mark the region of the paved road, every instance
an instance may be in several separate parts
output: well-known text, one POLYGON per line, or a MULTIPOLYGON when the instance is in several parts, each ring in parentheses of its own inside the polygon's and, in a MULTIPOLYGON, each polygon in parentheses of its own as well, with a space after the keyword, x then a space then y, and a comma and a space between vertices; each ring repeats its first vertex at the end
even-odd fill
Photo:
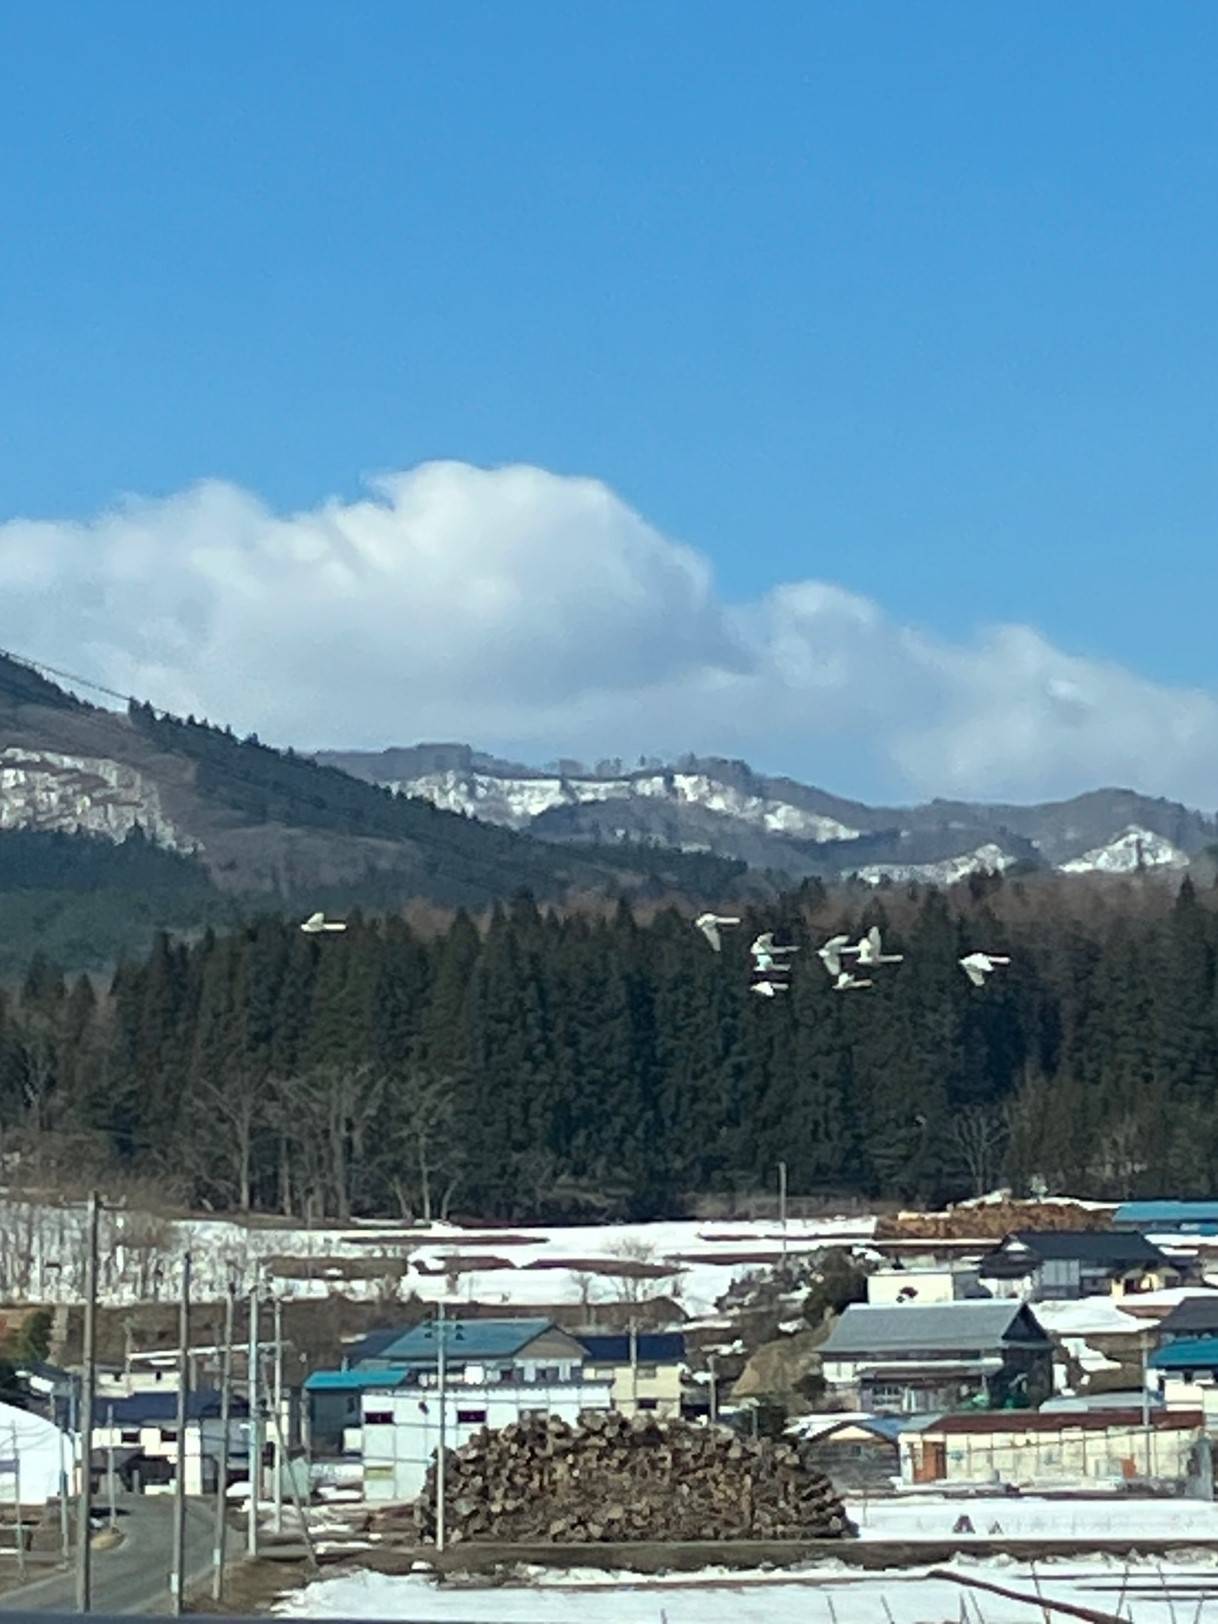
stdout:
MULTIPOLYGON (((122 1544, 111 1550, 95 1550, 92 1554, 92 1607, 95 1612, 112 1614, 169 1613, 169 1569, 171 1560, 173 1501, 171 1496, 124 1496, 120 1502, 120 1525, 125 1536, 122 1544)), ((75 1574, 58 1572, 0 1596, 0 1613, 72 1613, 75 1609, 75 1574)), ((188 1587, 206 1575, 212 1558, 213 1504, 187 1501, 184 1568, 188 1587)), ((230 1551, 237 1551, 241 1537, 230 1529, 230 1551)))

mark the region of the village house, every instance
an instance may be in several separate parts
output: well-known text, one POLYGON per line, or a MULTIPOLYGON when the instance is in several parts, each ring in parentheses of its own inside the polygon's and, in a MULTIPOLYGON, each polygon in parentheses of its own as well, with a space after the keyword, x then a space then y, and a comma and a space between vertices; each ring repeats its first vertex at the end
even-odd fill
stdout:
POLYGON ((980 1282, 976 1265, 953 1261, 946 1261, 938 1264, 905 1266, 900 1264, 876 1269, 867 1276, 867 1302, 879 1306, 907 1303, 924 1305, 987 1297, 992 1295, 980 1282))
POLYGON ((1072 1299, 1092 1295, 1121 1296, 1179 1285, 1183 1273, 1163 1252, 1139 1233, 1107 1231, 1021 1231, 1011 1234, 980 1260, 979 1277, 995 1296, 1030 1300, 1072 1299))
POLYGON ((1157 1334, 1161 1344, 1200 1337, 1218 1337, 1218 1291, 1212 1292, 1200 1292, 1183 1297, 1158 1323, 1157 1334))
MULTIPOLYGON (((399 1387, 412 1390, 436 1388, 439 1380, 439 1327, 430 1320, 409 1329, 373 1333, 351 1348, 347 1369, 314 1372, 305 1383, 309 1444, 313 1455, 364 1455, 364 1395, 369 1392, 389 1393, 399 1387)), ((499 1389, 509 1396, 519 1391, 535 1395, 549 1389, 581 1390, 586 1382, 587 1348, 549 1320, 522 1318, 462 1318, 445 1322, 446 1385, 454 1390, 499 1389)), ((617 1374, 606 1376, 599 1385, 611 1393, 617 1374)), ((464 1408, 476 1410, 483 1406, 472 1402, 464 1408)), ((521 1408, 532 1407, 521 1398, 521 1408)))
POLYGON ((580 1334, 578 1338, 586 1354, 585 1374, 595 1380, 611 1381, 613 1407, 629 1415, 649 1411, 663 1417, 679 1417, 682 1407, 686 1352, 684 1334, 674 1332, 619 1334, 580 1334))
POLYGON ((1139 1408, 952 1414, 918 1420, 901 1428, 898 1444, 901 1477, 908 1486, 933 1483, 986 1484, 998 1482, 1023 1487, 1077 1481, 1117 1483, 1136 1477, 1185 1479, 1204 1426, 1200 1408, 1183 1411, 1152 1410, 1146 1419, 1139 1408))
POLYGON ((586 1377, 578 1365, 559 1375, 548 1364, 532 1377, 514 1372, 508 1378, 492 1381, 468 1371, 442 1394, 434 1381, 421 1381, 418 1372, 404 1372, 385 1387, 360 1393, 363 1498, 367 1501, 401 1503, 417 1498, 441 1439, 441 1415, 446 1448, 459 1449, 484 1428, 498 1429, 525 1418, 555 1417, 573 1424, 587 1411, 612 1409, 614 1380, 586 1377))
MULTIPOLYGON (((142 1489, 164 1487, 175 1480, 180 1460, 184 1459, 185 1487, 188 1495, 214 1493, 222 1446, 221 1399, 217 1391, 205 1389, 187 1394, 185 1440, 179 1438, 177 1422, 178 1393, 164 1389, 157 1391, 141 1391, 103 1401, 95 1417, 93 1438, 94 1458, 114 1456, 128 1485, 142 1489)), ((229 1482, 248 1477, 249 1433, 245 1400, 233 1397, 229 1425, 229 1482)))
POLYGON ((1202 1408, 1218 1416, 1218 1335, 1179 1336, 1166 1341, 1149 1357, 1149 1375, 1167 1408, 1171 1410, 1202 1408))
POLYGON ((949 1410, 968 1404, 997 1408, 1010 1402, 1033 1406, 1051 1392, 1052 1343, 1029 1309, 1019 1302, 982 1300, 922 1306, 911 1304, 894 1306, 852 1305, 844 1311, 821 1350, 822 1376, 832 1397, 845 1407, 868 1412, 910 1413, 949 1410))

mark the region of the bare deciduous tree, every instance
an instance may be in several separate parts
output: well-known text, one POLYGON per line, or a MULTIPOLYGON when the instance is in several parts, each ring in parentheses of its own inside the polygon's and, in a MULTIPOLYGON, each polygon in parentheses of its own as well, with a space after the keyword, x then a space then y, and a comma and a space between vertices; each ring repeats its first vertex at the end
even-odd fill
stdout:
POLYGON ((959 1110, 950 1118, 949 1139, 966 1168, 975 1197, 984 1194, 993 1187, 1001 1170, 1003 1155, 1009 1139, 1008 1121, 1001 1108, 993 1105, 973 1105, 959 1110))

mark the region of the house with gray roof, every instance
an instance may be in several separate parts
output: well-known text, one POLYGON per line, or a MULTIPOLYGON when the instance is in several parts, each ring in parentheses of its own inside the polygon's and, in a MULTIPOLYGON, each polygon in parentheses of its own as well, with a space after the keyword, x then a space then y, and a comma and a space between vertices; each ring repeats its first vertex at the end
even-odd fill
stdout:
POLYGON ((1052 1341, 1026 1304, 1010 1300, 964 1300, 931 1305, 852 1305, 844 1311, 821 1350, 823 1378, 831 1396, 849 1408, 882 1413, 920 1413, 973 1407, 1036 1406, 1052 1389, 1052 1341))

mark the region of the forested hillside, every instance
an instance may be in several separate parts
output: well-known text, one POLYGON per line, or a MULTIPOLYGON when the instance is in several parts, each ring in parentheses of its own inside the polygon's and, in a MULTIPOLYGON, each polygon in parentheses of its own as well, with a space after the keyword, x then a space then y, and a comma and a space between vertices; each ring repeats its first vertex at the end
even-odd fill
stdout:
POLYGON ((507 1218, 610 1209, 642 1214, 676 1208, 689 1192, 765 1186, 783 1157, 793 1190, 940 1197, 1038 1174, 1081 1193, 1208 1192, 1218 1146, 1218 1035, 1215 993, 1218 917, 1187 879, 1177 894, 1159 883, 1041 878, 977 881, 952 891, 825 892, 814 883, 732 934, 718 957, 675 911, 639 922, 622 904, 607 919, 543 914, 525 897, 496 910, 483 932, 465 915, 428 940, 392 917, 319 942, 274 919, 184 945, 161 936, 147 960, 120 968, 108 990, 65 980, 40 958, 0 1010, 0 1098, 5 1148, 45 1175, 114 1162, 163 1179, 190 1201, 344 1216, 352 1212, 446 1210, 507 1218), (875 922, 907 956, 865 994, 835 995, 811 949, 831 930, 875 922), (803 945, 789 998, 768 1002, 749 995, 746 941, 760 924, 781 926, 803 945), (955 961, 972 947, 1012 954, 1012 967, 973 989, 955 961))

